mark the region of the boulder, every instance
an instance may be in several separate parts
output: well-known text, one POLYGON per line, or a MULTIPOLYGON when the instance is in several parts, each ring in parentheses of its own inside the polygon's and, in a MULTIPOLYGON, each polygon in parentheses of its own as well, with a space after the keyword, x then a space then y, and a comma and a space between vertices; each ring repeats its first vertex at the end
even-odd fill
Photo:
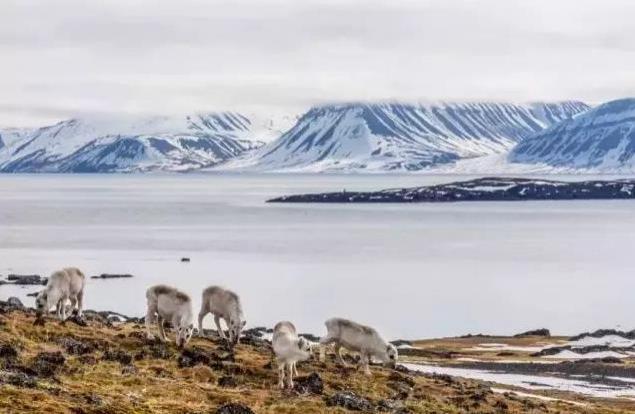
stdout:
POLYGON ((55 352, 40 352, 32 361, 29 367, 32 372, 41 377, 53 377, 65 363, 65 358, 59 350, 55 352))
POLYGON ((2 343, 4 344, 0 344, 0 359, 10 359, 10 360, 14 359, 18 357, 18 351, 13 345, 6 343, 2 343))
POLYGON ((103 273, 103 274, 91 276, 91 279, 107 279, 126 278, 131 278, 134 276, 130 274, 111 274, 103 273))
POLYGON ((228 403, 221 406, 216 410, 216 414, 255 414, 253 410, 251 410, 248 406, 238 403, 228 403))
POLYGON ((16 308, 24 308, 24 306, 20 299, 16 297, 9 297, 7 301, 7 304, 16 308))
POLYGON ((113 350, 108 348, 104 353, 102 359, 108 361, 116 361, 123 365, 130 365, 133 360, 133 355, 125 351, 119 349, 113 350))
POLYGON ((63 347, 68 354, 75 355, 82 355, 94 352, 96 348, 92 343, 83 342, 70 337, 63 337, 65 338, 60 338, 57 342, 63 347))
POLYGON ((307 376, 297 377, 294 381, 294 390, 301 394, 310 394, 321 395, 324 389, 324 385, 322 380, 318 373, 314 372, 307 376))
POLYGON ((29 275, 9 274, 6 279, 10 281, 17 285, 45 285, 47 281, 47 278, 44 278, 39 275, 29 275))
POLYGON ((218 386, 223 387, 235 387, 238 385, 236 379, 232 376, 227 375, 220 377, 218 380, 218 386))
POLYGON ((369 412, 373 411, 373 404, 367 399, 359 396, 352 392, 348 391, 341 392, 337 392, 326 399, 327 406, 339 406, 351 410, 356 411, 369 412))

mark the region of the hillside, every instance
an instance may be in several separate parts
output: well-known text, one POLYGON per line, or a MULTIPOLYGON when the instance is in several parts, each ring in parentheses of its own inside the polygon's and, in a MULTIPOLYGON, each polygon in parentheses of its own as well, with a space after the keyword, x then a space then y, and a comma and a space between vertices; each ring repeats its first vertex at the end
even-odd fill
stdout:
POLYGON ((621 170, 635 170, 635 98, 630 98, 613 101, 603 104, 573 119, 567 120, 532 137, 522 142, 512 150, 509 156, 510 162, 530 164, 542 164, 550 166, 613 172, 621 170))
MULTIPOLYGON (((106 172, 163 171, 182 171, 214 165, 258 147, 279 134, 278 126, 273 120, 255 117, 249 118, 239 113, 224 112, 178 116, 97 116, 78 118, 60 122, 54 125, 31 130, 0 130, 0 136, 4 145, 0 145, 0 172, 106 172)), ((288 119, 281 119, 281 123, 287 123, 288 119)))
POLYGON ((405 369, 393 370, 374 366, 372 378, 352 368, 337 367, 330 357, 326 363, 311 361, 299 365, 300 374, 306 377, 296 381, 297 385, 294 391, 276 389, 277 374, 271 366, 270 346, 257 331, 249 330, 234 354, 229 353, 217 340, 194 338, 182 353, 173 346, 147 341, 138 319, 120 323, 109 321, 106 315, 88 311, 84 320, 69 320, 64 324, 49 319, 43 326, 34 325, 34 311, 0 301, 0 411, 8 413, 266 413, 344 413, 356 409, 366 412, 420 413, 524 413, 618 413, 621 404, 572 403, 553 399, 544 400, 523 397, 510 392, 493 392, 489 385, 476 381, 412 372, 405 369))
POLYGON ((467 103, 413 104, 388 103, 384 104, 365 103, 323 106, 313 108, 301 117, 296 125, 275 141, 234 161, 222 165, 220 169, 232 169, 256 171, 411 171, 451 163, 461 159, 506 152, 519 142, 561 121, 566 120, 589 109, 583 102, 570 102, 521 104, 485 102, 467 103))

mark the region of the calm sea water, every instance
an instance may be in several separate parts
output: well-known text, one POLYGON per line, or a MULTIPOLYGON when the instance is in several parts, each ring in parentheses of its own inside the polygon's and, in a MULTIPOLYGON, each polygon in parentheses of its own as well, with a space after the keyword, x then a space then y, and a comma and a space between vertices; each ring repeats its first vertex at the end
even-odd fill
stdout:
MULTIPOLYGON (((302 205, 264 204, 267 198, 290 193, 338 190, 365 190, 446 182, 467 177, 435 176, 225 175, 0 175, 0 273, 37 273, 45 275, 62 266, 77 265, 88 274, 132 272, 134 279, 89 281, 86 294, 87 308, 114 310, 137 316, 145 313, 145 287, 155 283, 169 283, 189 292, 198 308, 202 288, 217 283, 236 290, 242 297, 249 326, 272 325, 283 318, 294 321, 300 330, 322 334, 324 319, 340 315, 376 326, 389 338, 419 338, 482 332, 504 334, 540 327, 567 334, 602 327, 634 328, 635 259, 635 204, 631 201, 582 201, 392 205, 302 205), (190 263, 179 262, 183 255, 192 259, 190 263)), ((16 294, 29 304, 34 300, 24 295, 37 289, 0 286, 0 300, 16 294)))

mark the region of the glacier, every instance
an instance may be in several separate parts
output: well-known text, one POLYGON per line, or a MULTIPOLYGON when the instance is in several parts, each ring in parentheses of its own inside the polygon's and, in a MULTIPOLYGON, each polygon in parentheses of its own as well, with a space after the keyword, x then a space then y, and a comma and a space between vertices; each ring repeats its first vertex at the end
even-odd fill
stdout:
POLYGON ((590 107, 583 102, 567 101, 554 103, 533 103, 523 104, 486 102, 417 104, 389 103, 360 103, 318 106, 305 113, 292 128, 273 142, 219 166, 222 170, 322 172, 327 171, 413 171, 456 162, 460 160, 507 152, 519 142, 553 125, 587 111, 590 107))
POLYGON ((509 154, 508 160, 513 163, 538 164, 582 170, 587 169, 598 172, 635 171, 635 98, 626 98, 605 103, 577 117, 555 125, 518 144, 509 154))

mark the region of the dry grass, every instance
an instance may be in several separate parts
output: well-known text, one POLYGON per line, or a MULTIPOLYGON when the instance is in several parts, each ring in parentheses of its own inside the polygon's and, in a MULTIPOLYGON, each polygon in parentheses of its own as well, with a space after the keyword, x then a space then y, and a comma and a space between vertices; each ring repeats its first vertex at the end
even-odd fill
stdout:
MULTIPOLYGON (((317 372, 324 382, 324 395, 300 395, 291 391, 282 391, 276 388, 277 374, 268 364, 272 358, 267 345, 262 343, 242 344, 237 347, 234 362, 226 361, 180 368, 178 364, 179 351, 172 345, 167 346, 168 355, 158 356, 152 354, 153 345, 144 339, 141 326, 130 324, 110 327, 94 320, 86 328, 70 322, 63 325, 50 319, 44 326, 33 326, 33 314, 16 311, 0 315, 0 344, 9 344, 19 351, 18 358, 10 363, 6 358, 0 358, 3 367, 0 388, 0 413, 210 413, 226 402, 241 402, 258 413, 341 413, 349 411, 340 407, 328 407, 326 397, 342 390, 350 390, 376 404, 381 400, 395 400, 395 383, 400 382, 393 371, 374 366, 371 378, 351 368, 339 368, 331 360, 323 364, 313 360, 299 365, 301 373, 317 372), (34 376, 37 382, 34 388, 7 384, 7 375, 18 371, 29 372, 37 353, 61 351, 66 359, 54 376, 34 376), (92 344, 95 348, 82 355, 70 354, 61 342, 65 337, 92 344), (131 364, 103 360, 105 350, 118 351, 136 357, 131 364), (234 387, 220 387, 217 380, 224 376, 232 376, 238 384, 234 387)), ((396 402, 409 413, 619 413, 619 409, 592 403, 583 408, 562 402, 546 402, 491 393, 487 386, 475 381, 405 375, 414 381, 407 397, 396 402)), ((225 355, 221 345, 208 339, 194 338, 188 347, 203 351, 207 355, 225 355)))

